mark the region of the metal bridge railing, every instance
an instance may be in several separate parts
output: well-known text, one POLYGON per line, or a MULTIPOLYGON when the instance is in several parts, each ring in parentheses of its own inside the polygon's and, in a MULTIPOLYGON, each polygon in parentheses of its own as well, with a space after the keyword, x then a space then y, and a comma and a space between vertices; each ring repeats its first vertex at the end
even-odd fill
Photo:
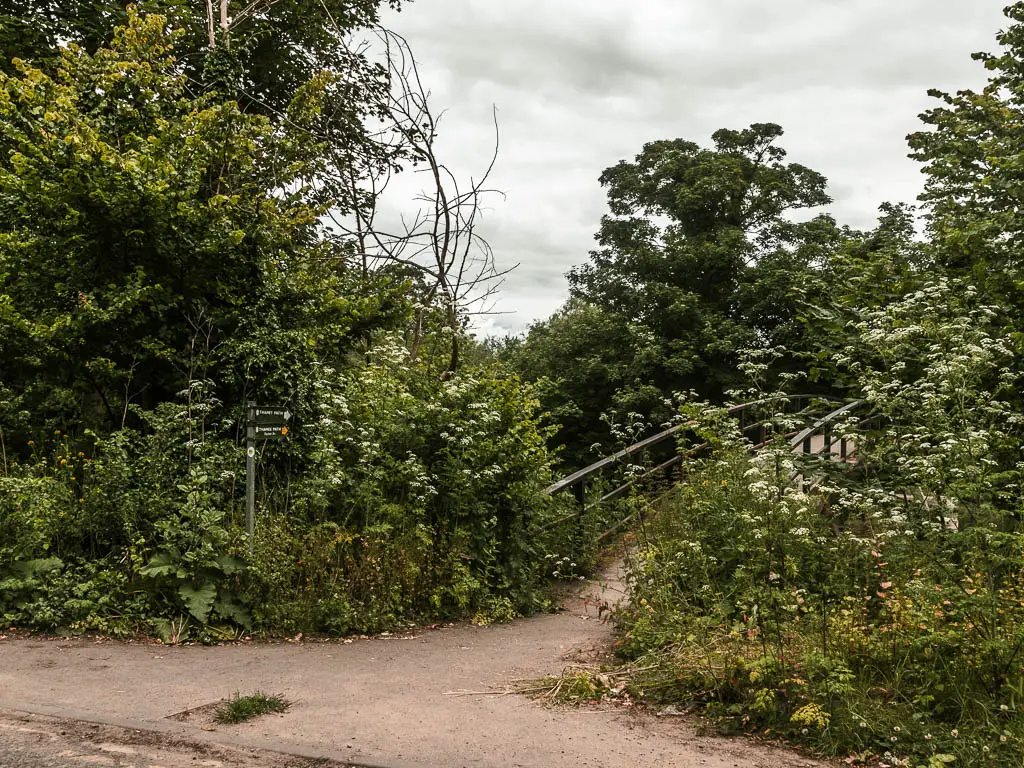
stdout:
POLYGON ((833 454, 832 448, 839 443, 839 456, 843 459, 847 458, 850 440, 844 435, 837 440, 833 440, 833 428, 835 424, 848 414, 865 404, 863 400, 855 400, 825 415, 790 439, 790 444, 795 449, 800 449, 803 453, 808 454, 813 452, 833 454), (820 435, 823 439, 821 450, 813 451, 813 438, 820 435))
MULTIPOLYGON (((595 501, 588 503, 586 491, 588 482, 613 468, 622 467, 625 459, 644 455, 697 424, 691 421, 674 426, 625 448, 561 479, 544 490, 550 496, 570 489, 577 500, 577 510, 547 524, 539 530, 546 530, 579 517, 594 507, 619 497, 631 489, 646 483, 658 475, 667 476, 670 469, 705 448, 707 444, 698 445, 684 452, 679 452, 605 493, 595 501)), ((741 432, 747 434, 756 431, 757 438, 753 445, 754 449, 762 446, 766 438, 766 427, 769 422, 764 418, 763 407, 770 404, 783 402, 796 413, 810 415, 810 406, 825 403, 836 404, 835 400, 826 396, 802 395, 780 395, 740 404, 728 408, 727 413, 737 417, 741 432)), ((832 411, 815 421, 811 426, 794 436, 790 435, 794 447, 805 443, 810 453, 810 441, 821 429, 830 428, 833 423, 861 403, 856 400, 832 411)), ((621 522, 598 538, 604 538, 625 523, 621 522)), ((845 439, 842 446, 845 452, 846 446, 845 439)))

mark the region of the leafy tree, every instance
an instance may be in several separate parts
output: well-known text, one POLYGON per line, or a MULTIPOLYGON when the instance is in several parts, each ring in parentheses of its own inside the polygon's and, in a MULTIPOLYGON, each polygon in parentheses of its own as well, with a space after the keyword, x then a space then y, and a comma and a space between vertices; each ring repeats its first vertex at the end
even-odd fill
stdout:
POLYGON ((1019 126, 1024 115, 1024 73, 1020 67, 1024 56, 1024 3, 1015 2, 1004 10, 1013 23, 996 37, 1003 50, 997 55, 976 52, 973 57, 992 73, 982 91, 962 90, 953 95, 932 88, 928 93, 944 104, 921 114, 921 119, 931 129, 914 133, 908 137, 913 157, 925 164, 926 184, 921 199, 927 207, 930 232, 942 251, 942 262, 949 268, 961 271, 994 288, 1015 293, 1014 275, 1020 267, 1018 255, 1024 233, 1024 222, 1018 210, 1024 176, 1019 161, 1021 142, 1019 126))
POLYGON ((531 375, 542 373, 560 381, 563 393, 550 403, 556 414, 577 409, 568 440, 594 439, 598 415, 612 407, 640 412, 657 424, 671 416, 663 400, 673 392, 694 390, 717 401, 743 382, 738 367, 741 350, 783 347, 787 352, 776 362, 775 374, 800 368, 799 355, 809 344, 801 306, 819 297, 807 294, 837 246, 848 236, 827 215, 798 223, 787 218, 789 212, 828 204, 824 177, 802 165, 785 162, 786 152, 776 144, 783 130, 775 124, 756 124, 745 130, 717 130, 710 149, 682 140, 650 142, 632 162, 623 161, 601 174, 612 212, 603 218, 591 261, 568 275, 574 303, 553 319, 532 329, 516 357, 531 375), (583 360, 610 358, 606 363, 565 366, 566 352, 583 350, 583 360))
POLYGON ((885 203, 879 207, 880 214, 876 228, 868 232, 844 230, 841 242, 827 254, 821 268, 805 275, 806 284, 792 287, 793 310, 800 321, 800 342, 792 346, 792 362, 806 372, 811 385, 827 385, 837 393, 856 389, 856 385, 835 359, 851 342, 850 327, 864 318, 866 313, 897 301, 917 289, 934 274, 934 249, 917 239, 915 209, 909 205, 885 203))
POLYGON ((404 315, 400 293, 355 291, 353 279, 343 268, 343 252, 319 236, 320 207, 302 190, 318 156, 301 125, 303 110, 293 110, 294 132, 276 128, 264 116, 244 114, 236 104, 191 95, 186 76, 178 72, 162 17, 132 15, 108 48, 91 55, 73 44, 64 50, 53 76, 22 62, 15 75, 0 75, 0 382, 16 393, 9 410, 67 425, 80 422, 107 430, 123 423, 131 403, 152 408, 199 379, 216 379, 222 401, 239 405, 257 379, 265 389, 285 391, 313 355, 343 355, 348 334, 374 327, 380 312, 404 315))
POLYGON ((679 140, 649 143, 633 163, 621 162, 601 175, 601 183, 607 188, 611 214, 603 219, 597 238, 601 248, 591 254, 591 263, 570 273, 572 294, 603 307, 629 321, 643 323, 662 343, 662 374, 655 383, 677 389, 695 389, 718 397, 735 383, 736 351, 758 343, 768 344, 793 316, 780 306, 777 314, 764 306, 786 302, 787 289, 799 281, 799 273, 815 265, 815 256, 794 248, 814 237, 835 238, 837 231, 829 219, 797 224, 782 219, 787 211, 829 204, 824 177, 798 164, 783 164, 786 152, 775 144, 783 129, 773 124, 756 124, 742 131, 720 130, 713 135, 714 149, 704 149, 691 142, 679 140), (745 298, 760 294, 764 301, 752 318, 745 298))
MULTIPOLYGON (((976 286, 983 301, 999 307, 1001 319, 1015 346, 1014 368, 1020 371, 1024 354, 1024 264, 1020 256, 1024 240, 1024 221, 1019 203, 1024 192, 1024 170, 1021 163, 1024 140, 1020 128, 1024 118, 1024 5, 1016 1, 1003 11, 1012 23, 996 37, 1001 49, 997 54, 977 53, 973 55, 991 74, 981 91, 963 90, 951 95, 934 89, 929 93, 943 103, 920 116, 929 129, 908 136, 913 158, 922 162, 926 181, 921 200, 925 207, 936 266, 950 277, 976 286)), ((1024 411, 1024 402, 1017 395, 1013 399, 1015 411, 1024 411)))
POLYGON ((592 446, 607 447, 609 437, 607 427, 598 417, 611 407, 626 412, 649 409, 660 401, 659 392, 643 386, 644 380, 651 375, 658 350, 642 326, 625 324, 618 317, 595 305, 571 298, 565 306, 548 319, 532 325, 526 338, 508 338, 498 354, 521 376, 530 381, 546 380, 539 394, 552 424, 557 430, 552 436, 554 444, 567 447, 561 458, 569 466, 580 466, 595 458, 592 446))
MULTIPOLYGON (((303 124, 310 145, 329 143, 334 175, 341 169, 359 168, 358 176, 392 166, 406 155, 404 147, 385 147, 369 135, 363 120, 369 114, 383 116, 390 91, 388 69, 369 60, 360 46, 351 43, 353 32, 376 25, 384 0, 325 0, 313 4, 302 0, 206 0, 142 0, 133 5, 121 0, 27 0, 0 0, 0 71, 15 72, 17 60, 25 60, 51 75, 61 63, 61 45, 74 44, 91 54, 111 44, 131 13, 161 15, 176 32, 177 72, 187 79, 189 90, 215 94, 216 99, 236 102, 242 112, 261 114, 293 131, 290 111, 312 83, 317 85, 316 114, 307 114, 303 124)), ((324 192, 342 215, 351 212, 359 196, 351 184, 330 180, 323 165, 317 170, 324 192)), ((400 9, 400 0, 386 0, 390 7, 400 9)))
MULTIPOLYGON (((383 0, 326 0, 312 4, 301 0, 256 0, 252 3, 235 0, 141 0, 132 6, 123 0, 4 0, 0 5, 0 64, 10 69, 13 58, 27 59, 44 68, 59 64, 59 44, 75 43, 91 54, 112 43, 119 27, 126 23, 133 7, 141 14, 155 13, 167 17, 172 26, 184 32, 177 46, 185 73, 193 82, 229 88, 228 97, 238 99, 244 107, 268 113, 283 113, 298 90, 322 71, 342 72, 351 78, 345 93, 350 100, 364 102, 367 78, 379 78, 380 72, 343 43, 348 32, 376 24, 383 0)), ((399 8, 399 0, 388 0, 389 7, 399 8)))
POLYGON ((345 207, 324 178, 350 162, 355 180, 368 159, 348 152, 335 107, 351 81, 337 72, 321 72, 297 87, 281 113, 269 116, 229 98, 222 87, 194 88, 186 33, 169 30, 167 17, 130 10, 108 46, 93 50, 74 42, 0 73, 0 619, 9 624, 67 631, 154 632, 171 641, 192 635, 208 641, 242 625, 273 631, 367 631, 423 618, 476 614, 483 621, 545 606, 544 579, 564 534, 543 524, 564 515, 542 492, 550 482, 550 462, 532 388, 469 359, 455 371, 451 350, 467 335, 461 318, 434 302, 423 272, 393 260, 366 271, 354 246, 321 225, 326 211, 345 207), (288 439, 258 446, 256 535, 243 533, 240 407, 249 398, 289 404, 302 422, 288 439))

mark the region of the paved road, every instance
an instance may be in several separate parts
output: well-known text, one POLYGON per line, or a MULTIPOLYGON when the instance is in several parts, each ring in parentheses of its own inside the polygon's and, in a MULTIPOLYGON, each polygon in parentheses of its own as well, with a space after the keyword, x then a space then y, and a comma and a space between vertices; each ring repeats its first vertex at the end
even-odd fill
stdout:
POLYGON ((621 587, 610 577, 605 591, 595 584, 567 600, 567 611, 489 627, 462 625, 420 630, 412 634, 326 643, 302 642, 214 647, 171 647, 79 639, 42 640, 11 637, 0 641, 0 708, 149 729, 187 739, 392 768, 577 768, 661 768, 666 765, 693 768, 805 768, 823 765, 786 751, 743 739, 719 739, 700 736, 685 718, 644 715, 622 707, 591 707, 580 710, 550 710, 521 695, 504 694, 513 681, 560 674, 565 667, 606 655, 614 637, 595 603, 621 595, 621 587), (281 694, 295 703, 287 713, 222 727, 209 721, 209 708, 238 690, 246 694, 256 689, 281 694))
POLYGON ((345 764, 225 746, 216 746, 157 733, 20 713, 0 711, 0 768, 94 768, 99 765, 114 768, 345 768, 345 764))

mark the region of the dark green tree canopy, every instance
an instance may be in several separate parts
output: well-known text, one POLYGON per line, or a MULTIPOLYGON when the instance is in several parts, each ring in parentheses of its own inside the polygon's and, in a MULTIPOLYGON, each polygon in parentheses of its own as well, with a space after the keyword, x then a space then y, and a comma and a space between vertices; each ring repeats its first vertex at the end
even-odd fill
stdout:
MULTIPOLYGON (((375 21, 378 0, 156 0, 133 7, 102 1, 5 5, 0 31, 6 42, 0 66, 0 621, 62 631, 151 632, 170 639, 226 637, 227 625, 283 631, 379 631, 414 619, 477 614, 508 617, 546 605, 542 582, 562 534, 544 525, 557 509, 543 493, 552 477, 532 388, 482 362, 450 363, 464 328, 464 307, 439 303, 424 272, 386 259, 369 270, 354 236, 325 226, 324 216, 347 212, 356 196, 371 210, 395 156, 412 157, 418 112, 401 114, 402 81, 391 99, 387 69, 371 66, 344 38, 349 30, 375 21), (247 401, 290 408, 289 430, 254 445, 246 427, 247 401)), ((443 215, 466 215, 461 202, 443 215)))
MULTIPOLYGON (((344 42, 348 33, 377 23, 382 0, 256 0, 252 3, 233 0, 225 7, 231 24, 227 31, 220 29, 220 0, 211 3, 213 27, 212 38, 206 4, 199 0, 140 0, 132 6, 122 0, 0 0, 0 66, 10 71, 13 58, 26 59, 45 69, 56 65, 59 44, 75 43, 91 54, 112 42, 117 28, 127 22, 128 7, 135 7, 141 14, 154 13, 166 16, 171 27, 184 31, 176 49, 182 69, 194 87, 217 88, 239 101, 245 110, 277 115, 285 111, 298 89, 322 71, 331 71, 345 77, 344 96, 351 101, 366 104, 367 87, 382 80, 382 73, 344 42)), ((398 9, 400 0, 388 0, 388 5, 398 9)))
POLYGON ((573 271, 569 277, 573 294, 638 320, 692 328, 700 323, 693 316, 698 298, 702 309, 718 310, 726 321, 732 319, 740 280, 772 251, 797 243, 821 224, 809 227, 788 223, 783 216, 790 210, 829 204, 824 176, 797 164, 784 164, 786 152, 775 143, 783 131, 775 124, 756 124, 745 130, 720 130, 713 135, 714 149, 703 149, 693 142, 678 140, 649 143, 633 163, 622 162, 604 172, 599 180, 607 189, 611 215, 603 217, 597 239, 601 248, 591 254, 591 263, 573 271))
POLYGON ((998 55, 977 52, 973 57, 992 73, 981 91, 963 90, 951 95, 935 89, 928 92, 943 104, 920 115, 929 129, 908 136, 913 158, 922 162, 926 180, 921 200, 925 204, 931 232, 944 263, 955 270, 972 272, 972 279, 981 284, 994 280, 1004 269, 1016 273, 1022 265, 1020 255, 1024 240, 1024 220, 1020 208, 1024 193, 1024 164, 1021 159, 1022 126, 1024 119, 1024 3, 1016 2, 1004 9, 1012 24, 996 37, 1002 49, 998 55))
POLYGON ((774 373, 797 370, 808 340, 802 309, 822 282, 812 278, 828 264, 831 252, 849 235, 826 215, 799 222, 788 219, 790 212, 829 204, 824 176, 801 165, 786 162, 786 151, 777 144, 783 130, 775 124, 755 124, 743 130, 717 130, 708 149, 681 139, 648 143, 632 162, 623 161, 602 173, 600 180, 607 191, 610 213, 603 218, 589 262, 569 273, 571 300, 562 313, 533 328, 517 353, 527 376, 545 375, 563 382, 546 404, 565 419, 562 435, 576 457, 603 433, 593 416, 609 409, 638 412, 657 424, 670 416, 664 400, 673 392, 693 390, 717 400, 744 381, 737 367, 744 350, 783 347, 787 350, 775 363, 774 373), (566 371, 565 360, 574 349, 585 363, 566 371), (577 411, 588 413, 588 426, 577 411))
POLYGON ((572 295, 615 313, 628 322, 642 323, 665 346, 659 387, 696 390, 720 396, 731 382, 738 350, 748 346, 772 346, 777 333, 792 333, 793 309, 791 287, 801 285, 800 274, 822 263, 822 253, 836 241, 840 232, 831 219, 822 217, 798 224, 785 218, 789 211, 828 204, 825 177, 801 165, 784 163, 786 151, 776 144, 783 130, 775 124, 756 124, 745 130, 717 130, 710 150, 682 140, 649 143, 633 163, 623 161, 600 176, 607 189, 611 214, 603 219, 597 239, 601 247, 591 254, 591 263, 573 271, 569 276, 572 295))
POLYGON ((754 232, 777 221, 787 210, 822 206, 831 202, 825 191, 826 181, 823 176, 799 164, 784 164, 786 151, 775 144, 784 132, 779 125, 764 123, 741 130, 720 129, 712 135, 713 148, 705 149, 693 142, 680 139, 648 143, 632 163, 622 161, 602 174, 599 182, 607 188, 610 211, 617 218, 665 216, 671 221, 669 228, 678 236, 690 238, 713 237, 727 227, 754 232))
POLYGON ((129 402, 150 405, 173 398, 191 379, 208 375, 221 381, 218 395, 233 405, 243 401, 245 387, 258 376, 265 386, 280 386, 312 354, 336 359, 348 332, 375 322, 375 309, 391 302, 389 291, 345 298, 352 291, 342 252, 320 233, 321 208, 305 191, 304 181, 314 170, 319 151, 301 125, 302 111, 293 111, 292 130, 276 128, 267 117, 243 113, 236 104, 193 95, 173 56, 174 35, 166 35, 165 18, 132 14, 109 47, 91 55, 74 44, 64 49, 52 75, 22 62, 14 75, 0 74, 0 381, 17 392, 21 409, 59 419, 84 417, 90 426, 117 426, 129 402))

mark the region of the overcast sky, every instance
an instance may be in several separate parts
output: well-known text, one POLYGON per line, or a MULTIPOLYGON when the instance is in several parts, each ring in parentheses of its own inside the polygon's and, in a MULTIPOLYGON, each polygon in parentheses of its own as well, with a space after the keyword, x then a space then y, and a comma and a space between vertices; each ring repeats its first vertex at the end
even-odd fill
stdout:
POLYGON ((969 57, 976 50, 996 50, 994 35, 1006 24, 1001 12, 1005 0, 515 0, 416 0, 399 14, 387 14, 385 24, 409 38, 436 109, 447 110, 441 126, 442 159, 467 176, 484 168, 493 145, 492 106, 498 106, 502 147, 493 181, 508 199, 491 199, 483 229, 502 266, 520 265, 506 280, 496 309, 508 313, 485 320, 481 328, 488 333, 516 332, 553 312, 567 296, 566 270, 587 260, 606 202, 597 178, 606 167, 637 154, 646 141, 684 137, 706 146, 716 128, 743 128, 754 122, 777 122, 787 131, 781 142, 791 159, 826 174, 835 203, 829 210, 842 224, 870 228, 881 201, 912 201, 921 189, 920 166, 907 158, 905 135, 921 126, 916 115, 933 104, 926 89, 978 88, 984 81, 984 69, 969 57))

